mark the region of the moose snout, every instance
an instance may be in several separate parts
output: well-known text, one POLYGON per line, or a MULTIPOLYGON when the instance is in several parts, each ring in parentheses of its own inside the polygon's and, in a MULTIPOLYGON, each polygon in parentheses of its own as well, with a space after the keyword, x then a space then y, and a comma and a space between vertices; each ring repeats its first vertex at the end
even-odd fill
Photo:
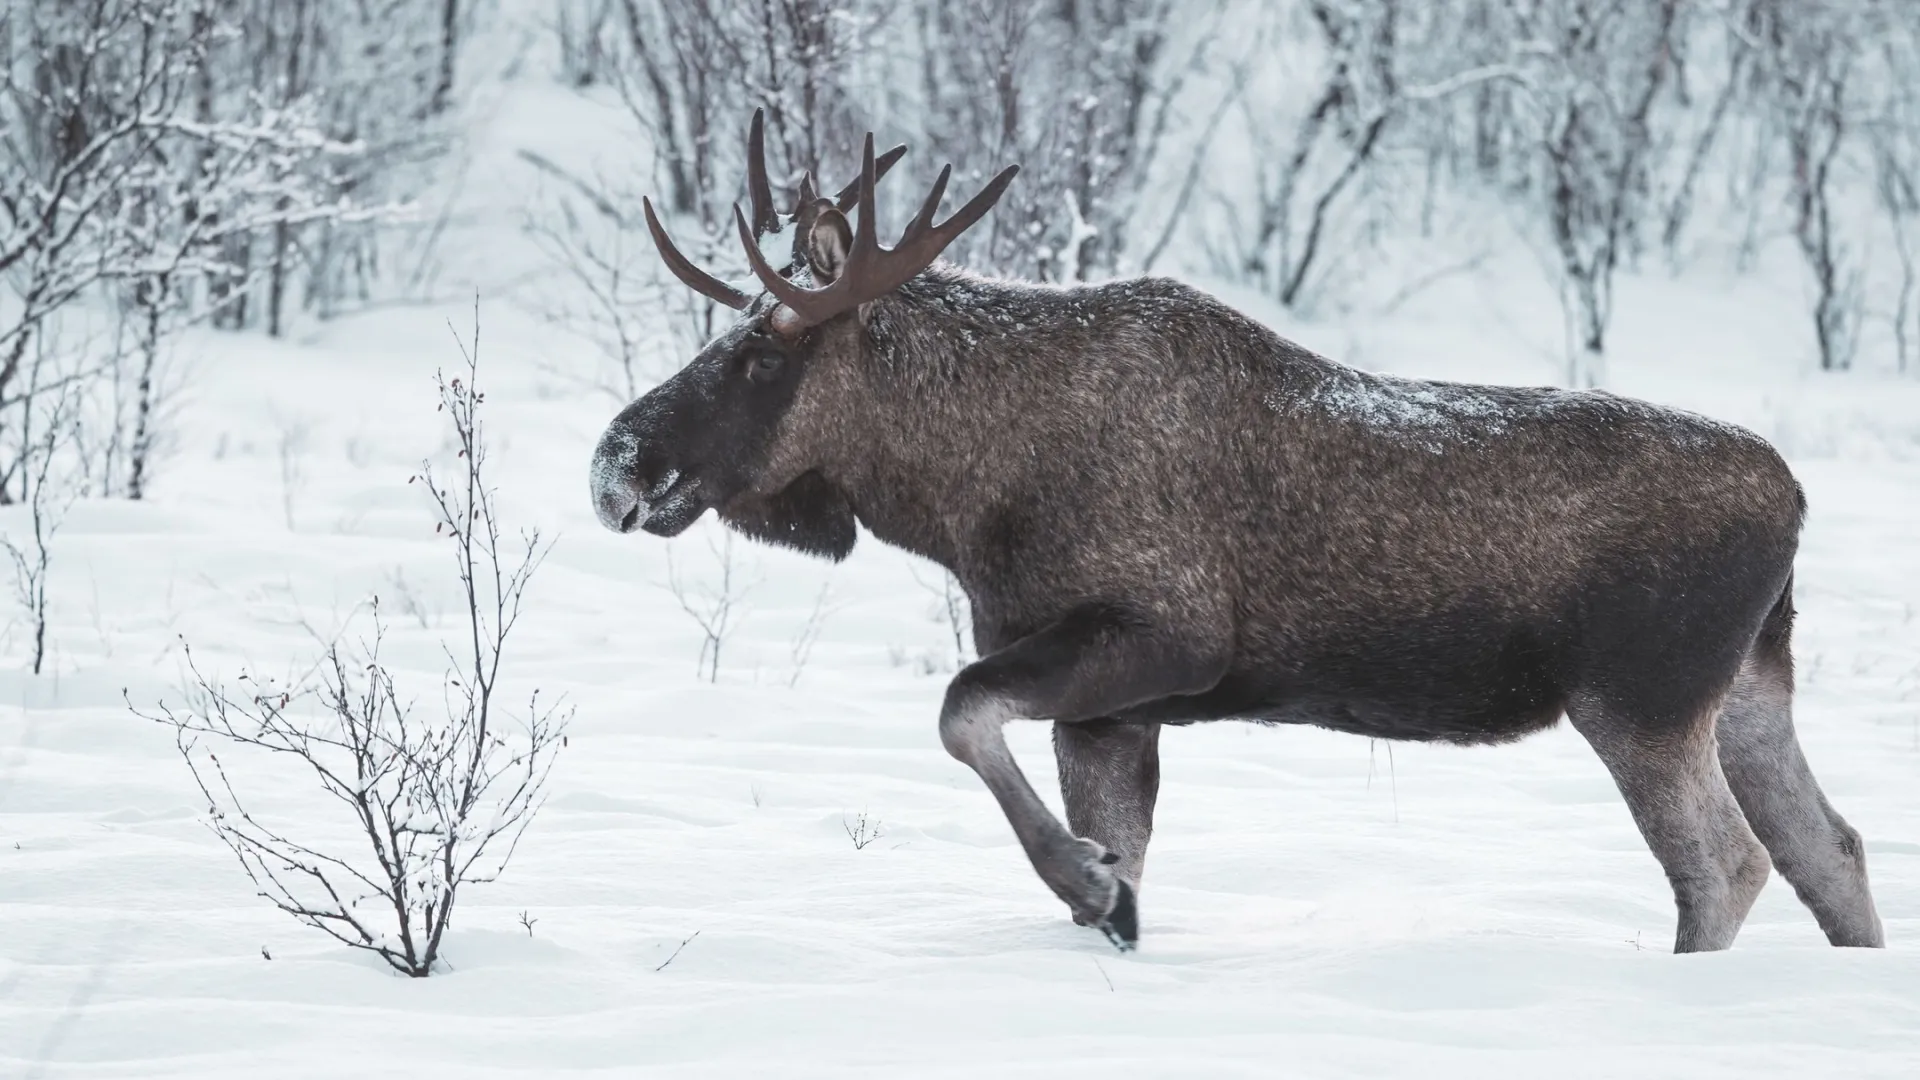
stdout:
POLYGON ((594 500, 596 513, 601 523, 608 528, 619 533, 628 533, 634 531, 643 519, 641 512, 641 499, 627 487, 614 485, 604 486, 595 485, 594 500))
POLYGON ((640 527, 647 518, 648 495, 656 488, 664 488, 671 483, 647 483, 641 476, 639 447, 640 441, 632 431, 616 421, 603 435, 594 453, 590 468, 590 492, 597 517, 606 528, 621 533, 629 533, 640 527))

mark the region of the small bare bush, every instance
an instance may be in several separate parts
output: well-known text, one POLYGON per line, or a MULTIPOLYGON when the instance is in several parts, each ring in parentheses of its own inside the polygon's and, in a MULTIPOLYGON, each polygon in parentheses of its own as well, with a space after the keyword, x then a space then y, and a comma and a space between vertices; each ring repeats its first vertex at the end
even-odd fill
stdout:
POLYGON ((711 683, 717 682, 722 652, 744 613, 746 598, 758 583, 758 578, 748 579, 742 573, 735 556, 732 531, 723 531, 717 543, 709 534, 708 543, 716 574, 692 581, 682 575, 673 560, 672 547, 668 549, 668 587, 683 610, 701 628, 702 642, 696 666, 697 675, 711 683))
POLYGON ((927 587, 936 594, 934 617, 944 625, 953 643, 955 671, 966 665, 970 656, 969 639, 972 633, 972 617, 968 598, 951 572, 943 570, 938 588, 927 587))
POLYGON ((825 583, 817 595, 807 621, 791 646, 792 671, 787 684, 790 689, 796 687, 810 659, 811 653, 818 640, 829 612, 828 603, 831 591, 831 583, 825 583))
POLYGON ((40 374, 37 361, 23 406, 22 443, 15 460, 27 506, 24 537, 17 537, 10 531, 0 531, 0 547, 12 565, 14 596, 30 626, 32 674, 41 675, 46 658, 49 605, 48 585, 53 542, 71 505, 83 493, 76 477, 61 474, 55 467, 63 446, 75 440, 77 428, 75 414, 78 395, 72 382, 63 382, 57 392, 39 392, 40 374))
POLYGON ((466 598, 466 622, 458 644, 448 645, 441 710, 417 709, 380 657, 385 628, 375 600, 370 635, 353 647, 329 643, 311 676, 285 684, 241 674, 231 688, 204 674, 189 650, 186 704, 139 715, 174 727, 178 746, 210 810, 211 824, 263 896, 280 909, 352 947, 371 951, 399 972, 418 978, 433 972, 461 888, 493 880, 501 873, 538 808, 571 711, 542 703, 536 690, 523 713, 511 714, 496 697, 505 643, 520 615, 528 582, 549 549, 531 529, 517 543, 502 537, 492 492, 486 485, 474 355, 463 347, 465 378, 440 379, 440 408, 448 417, 459 448, 455 475, 443 478, 429 465, 417 476, 437 513, 436 532, 451 540, 454 567, 466 598), (327 849, 294 837, 293 831, 253 815, 235 783, 245 756, 222 758, 228 747, 286 756, 300 764, 345 811, 364 847, 327 849))
POLYGON ((856 850, 862 850, 884 836, 882 822, 876 817, 872 817, 864 810, 852 819, 843 817, 843 828, 856 850))

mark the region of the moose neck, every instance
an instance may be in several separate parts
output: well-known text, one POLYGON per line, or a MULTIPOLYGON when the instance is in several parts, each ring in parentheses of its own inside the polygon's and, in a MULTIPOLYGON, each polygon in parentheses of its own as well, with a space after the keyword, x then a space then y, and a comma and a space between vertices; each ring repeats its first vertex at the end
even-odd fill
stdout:
POLYGON ((1079 291, 987 279, 937 264, 868 309, 852 376, 858 427, 842 447, 834 478, 846 490, 861 521, 877 538, 935 561, 962 576, 969 537, 977 535, 1000 504, 1027 487, 1033 441, 1064 418, 1032 396, 1046 393, 1044 371, 1063 355, 1062 332, 1085 301, 1079 291))

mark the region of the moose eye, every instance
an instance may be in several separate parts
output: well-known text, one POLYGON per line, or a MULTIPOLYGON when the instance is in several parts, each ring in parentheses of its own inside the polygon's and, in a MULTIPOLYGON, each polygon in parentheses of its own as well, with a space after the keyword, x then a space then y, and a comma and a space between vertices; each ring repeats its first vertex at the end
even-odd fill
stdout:
POLYGON ((784 359, 777 351, 754 352, 749 358, 747 364, 747 373, 750 378, 757 381, 766 381, 775 376, 782 367, 784 359))

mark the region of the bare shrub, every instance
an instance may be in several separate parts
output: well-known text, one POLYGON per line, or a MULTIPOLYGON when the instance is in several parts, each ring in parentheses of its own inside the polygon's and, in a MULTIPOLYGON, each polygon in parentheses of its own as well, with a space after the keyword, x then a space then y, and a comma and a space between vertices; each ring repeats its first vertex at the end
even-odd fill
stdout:
POLYGON ((72 380, 60 380, 58 390, 41 390, 46 351, 43 339, 30 370, 27 392, 22 402, 21 444, 15 464, 20 473, 27 516, 24 539, 10 533, 0 534, 0 545, 12 563, 14 595, 28 622, 32 641, 30 670, 39 676, 46 658, 49 602, 48 584, 53 542, 67 512, 82 490, 77 478, 63 473, 56 465, 63 447, 75 439, 78 387, 72 380))
POLYGON ((552 375, 603 394, 624 405, 672 364, 667 355, 698 339, 691 321, 662 318, 677 303, 684 303, 684 289, 665 290, 652 246, 633 217, 619 208, 636 204, 638 199, 618 186, 577 175, 531 151, 523 151, 520 157, 563 185, 551 200, 541 200, 529 209, 522 228, 565 277, 567 286, 541 296, 531 305, 542 320, 591 344, 603 362, 586 372, 573 363, 545 365, 552 375))
POLYGON ((856 850, 862 850, 885 835, 881 821, 876 817, 872 817, 864 810, 850 820, 843 816, 843 828, 856 850))
POLYGON ((924 580, 916 570, 913 575, 917 584, 932 595, 933 601, 931 617, 942 625, 952 642, 952 671, 964 666, 970 661, 969 639, 972 632, 971 610, 966 594, 950 571, 942 569, 936 581, 924 580))
POLYGON ((454 431, 459 467, 447 477, 427 465, 417 477, 436 512, 436 533, 448 538, 466 603, 465 634, 445 647, 449 663, 441 688, 444 707, 431 717, 403 693, 380 656, 385 630, 376 599, 370 615, 371 633, 355 646, 329 642, 311 675, 285 684, 241 674, 234 689, 206 676, 189 651, 185 706, 135 714, 172 726, 181 753, 210 809, 212 829, 234 854, 261 894, 281 910, 354 948, 370 950, 396 970, 420 978, 434 971, 461 887, 492 881, 503 871, 537 808, 572 711, 543 703, 535 690, 522 714, 511 714, 497 699, 502 658, 532 575, 550 548, 530 529, 515 543, 502 537, 493 492, 487 486, 475 354, 464 347, 465 377, 440 378, 440 406, 454 431), (326 794, 340 803, 365 846, 350 853, 296 839, 294 831, 254 816, 233 781, 241 772, 220 755, 228 746, 287 756, 305 767, 326 794))
POLYGON ((402 567, 396 566, 387 576, 388 592, 395 600, 401 612, 418 625, 421 630, 431 630, 441 613, 427 601, 407 578, 402 567))
POLYGON ((281 488, 281 499, 284 522, 289 531, 296 529, 295 505, 306 484, 305 458, 309 443, 310 427, 304 420, 282 420, 278 422, 279 434, 276 446, 281 488))
POLYGON ((718 580, 690 580, 681 573, 672 556, 672 547, 668 548, 668 587, 681 607, 702 631, 702 642, 696 665, 697 673, 710 682, 716 682, 723 651, 743 612, 745 599, 757 583, 742 574, 735 555, 733 531, 725 529, 716 543, 709 535, 708 545, 718 580))
POLYGON ((790 689, 796 687, 810 659, 811 653, 820 635, 826 617, 829 613, 828 603, 831 593, 831 582, 822 585, 806 622, 791 646, 790 653, 793 669, 787 684, 790 689))

